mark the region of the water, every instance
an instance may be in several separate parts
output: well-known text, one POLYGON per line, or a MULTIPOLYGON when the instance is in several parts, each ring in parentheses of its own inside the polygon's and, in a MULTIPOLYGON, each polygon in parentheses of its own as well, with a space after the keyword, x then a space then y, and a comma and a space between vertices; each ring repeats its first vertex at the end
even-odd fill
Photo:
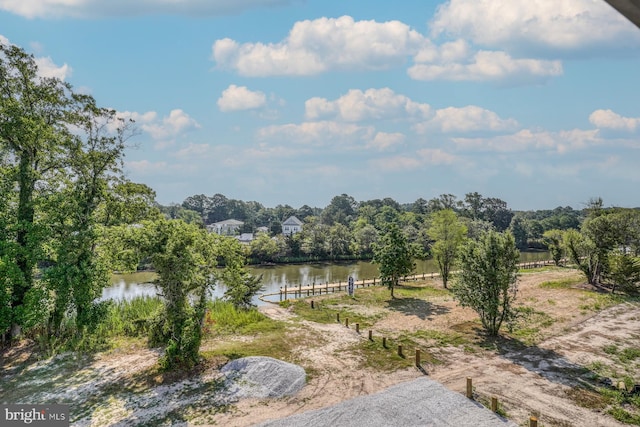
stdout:
MULTIPOLYGON (((285 265, 248 267, 253 275, 262 275, 262 282, 264 286, 262 293, 274 293, 279 291, 280 287, 296 285, 300 284, 304 285, 344 282, 351 276, 356 280, 369 279, 379 276, 377 265, 367 261, 352 261, 354 262, 334 263, 293 264, 285 265)), ((102 300, 111 299, 132 299, 139 296, 153 296, 157 294, 156 288, 151 282, 155 279, 156 275, 150 272, 140 272, 131 274, 114 275, 112 279, 113 286, 103 289, 102 300)), ((438 271, 437 265, 434 260, 417 260, 415 274, 429 273, 438 271)), ((548 252, 527 252, 521 253, 520 262, 528 262, 551 259, 548 252)), ((213 298, 222 297, 226 288, 222 285, 218 285, 211 294, 213 298)), ((258 305, 265 304, 255 297, 253 302, 258 305)))

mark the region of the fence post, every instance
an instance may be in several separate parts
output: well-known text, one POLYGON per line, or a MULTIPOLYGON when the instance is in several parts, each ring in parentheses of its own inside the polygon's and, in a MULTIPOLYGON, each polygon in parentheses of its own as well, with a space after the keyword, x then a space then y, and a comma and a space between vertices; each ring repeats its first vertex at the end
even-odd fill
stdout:
POLYGON ((298 290, 298 295, 301 299, 302 295, 301 290, 302 285, 303 284, 299 283, 298 290))
POLYGON ((415 363, 417 367, 420 367, 421 365, 421 354, 420 349, 416 349, 415 352, 415 363))
POLYGON ((398 347, 398 352, 397 350, 398 356, 403 357, 403 351, 402 344, 399 344, 398 347))
POLYGON ((340 322, 340 314, 338 313, 336 313, 336 320, 339 324, 340 322))
POLYGON ((284 295, 285 301, 286 301, 288 297, 287 292, 287 285, 285 282, 284 291, 284 295))
POLYGON ((529 427, 537 427, 538 425, 538 421, 536 417, 532 416, 531 416, 529 420, 529 427))
POLYGON ((471 377, 467 377, 466 382, 466 397, 470 399, 474 398, 473 397, 472 386, 472 379, 471 377))
POLYGON ((315 282, 313 282, 312 285, 312 295, 315 295, 315 282))
POLYGON ((348 316, 345 320, 345 326, 348 327, 349 325, 349 320, 348 316))
POLYGON ((372 332, 372 330, 369 330, 368 333, 368 339, 371 341, 373 341, 372 332))
POLYGON ((387 348, 387 342, 386 337, 383 337, 383 342, 382 340, 383 344, 382 343, 383 347, 383 348, 387 348))
POLYGON ((311 304, 311 309, 314 309, 315 308, 314 303, 313 299, 312 301, 311 299, 310 306, 311 304))
POLYGON ((497 397, 493 396, 491 398, 491 411, 495 413, 498 411, 498 402, 497 397))
POLYGON ((356 323, 355 326, 356 333, 359 333, 359 323, 356 323))

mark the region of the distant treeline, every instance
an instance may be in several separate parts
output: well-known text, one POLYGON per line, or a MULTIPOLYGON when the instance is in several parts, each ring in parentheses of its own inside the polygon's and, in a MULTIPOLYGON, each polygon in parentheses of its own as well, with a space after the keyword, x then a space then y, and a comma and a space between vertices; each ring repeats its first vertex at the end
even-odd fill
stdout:
POLYGON ((499 231, 512 230, 520 249, 546 249, 542 238, 545 231, 555 229, 559 230, 578 229, 589 209, 576 210, 571 207, 558 207, 552 210, 512 211, 505 201, 473 192, 465 195, 462 200, 451 194, 444 194, 429 200, 421 198, 412 203, 402 204, 391 198, 358 201, 346 194, 335 196, 327 206, 321 208, 304 205, 297 209, 289 205, 278 205, 274 208, 266 207, 259 202, 230 199, 221 194, 216 194, 210 197, 202 194, 188 197, 181 203, 159 207, 168 218, 176 218, 205 225, 229 219, 235 219, 245 222, 237 233, 254 233, 258 227, 267 227, 268 233, 257 236, 249 245, 247 254, 253 262, 284 262, 312 260, 370 258, 373 253, 373 246, 391 222, 399 225, 419 256, 428 258, 433 241, 427 236, 432 214, 445 209, 453 210, 466 225, 470 237, 476 236, 483 231, 491 229, 499 231), (290 236, 282 236, 282 221, 293 215, 304 222, 303 232, 290 236))

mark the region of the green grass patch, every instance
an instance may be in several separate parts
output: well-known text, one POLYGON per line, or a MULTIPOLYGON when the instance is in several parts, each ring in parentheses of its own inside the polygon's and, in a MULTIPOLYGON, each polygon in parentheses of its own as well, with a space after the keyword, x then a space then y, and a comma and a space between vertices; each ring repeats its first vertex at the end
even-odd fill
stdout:
POLYGON ((640 414, 630 412, 618 406, 615 406, 607 411, 613 418, 625 424, 634 425, 640 426, 640 414))
POLYGON ((425 346, 417 343, 415 337, 410 335, 405 334, 395 338, 387 338, 386 342, 386 346, 383 346, 383 338, 379 336, 374 336, 372 340, 365 340, 355 345, 353 350, 364 357, 364 365, 377 371, 390 372, 415 366, 415 349, 421 349, 421 365, 430 364, 440 364, 441 362, 432 354, 425 350, 425 346), (402 355, 398 354, 398 346, 402 344, 402 355))
POLYGON ((532 345, 539 341, 542 337, 542 330, 551 326, 555 321, 551 316, 544 312, 535 309, 529 306, 521 306, 515 308, 516 318, 511 324, 506 326, 510 329, 510 336, 516 338, 526 345, 532 345))
POLYGON ((254 334, 281 329, 280 323, 269 318, 260 312, 256 308, 246 309, 237 309, 231 303, 220 300, 215 300, 207 303, 207 312, 204 325, 205 329, 205 335, 209 333, 228 334, 254 334))
POLYGON ((574 287, 574 286, 584 282, 584 279, 580 277, 574 277, 572 278, 566 278, 557 280, 549 281, 542 282, 539 286, 544 289, 568 289, 574 287))

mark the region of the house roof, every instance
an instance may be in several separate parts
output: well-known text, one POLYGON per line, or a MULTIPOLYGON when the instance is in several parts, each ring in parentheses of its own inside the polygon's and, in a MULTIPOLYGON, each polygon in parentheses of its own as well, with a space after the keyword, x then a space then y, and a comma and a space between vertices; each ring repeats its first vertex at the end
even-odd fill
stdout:
POLYGON ((303 224, 301 220, 294 216, 291 216, 285 220, 282 224, 282 225, 295 226, 302 226, 303 224))
POLYGON ((234 226, 240 226, 244 224, 244 222, 242 221, 237 220, 233 219, 230 219, 218 222, 217 222, 210 225, 219 226, 229 225, 234 226))

